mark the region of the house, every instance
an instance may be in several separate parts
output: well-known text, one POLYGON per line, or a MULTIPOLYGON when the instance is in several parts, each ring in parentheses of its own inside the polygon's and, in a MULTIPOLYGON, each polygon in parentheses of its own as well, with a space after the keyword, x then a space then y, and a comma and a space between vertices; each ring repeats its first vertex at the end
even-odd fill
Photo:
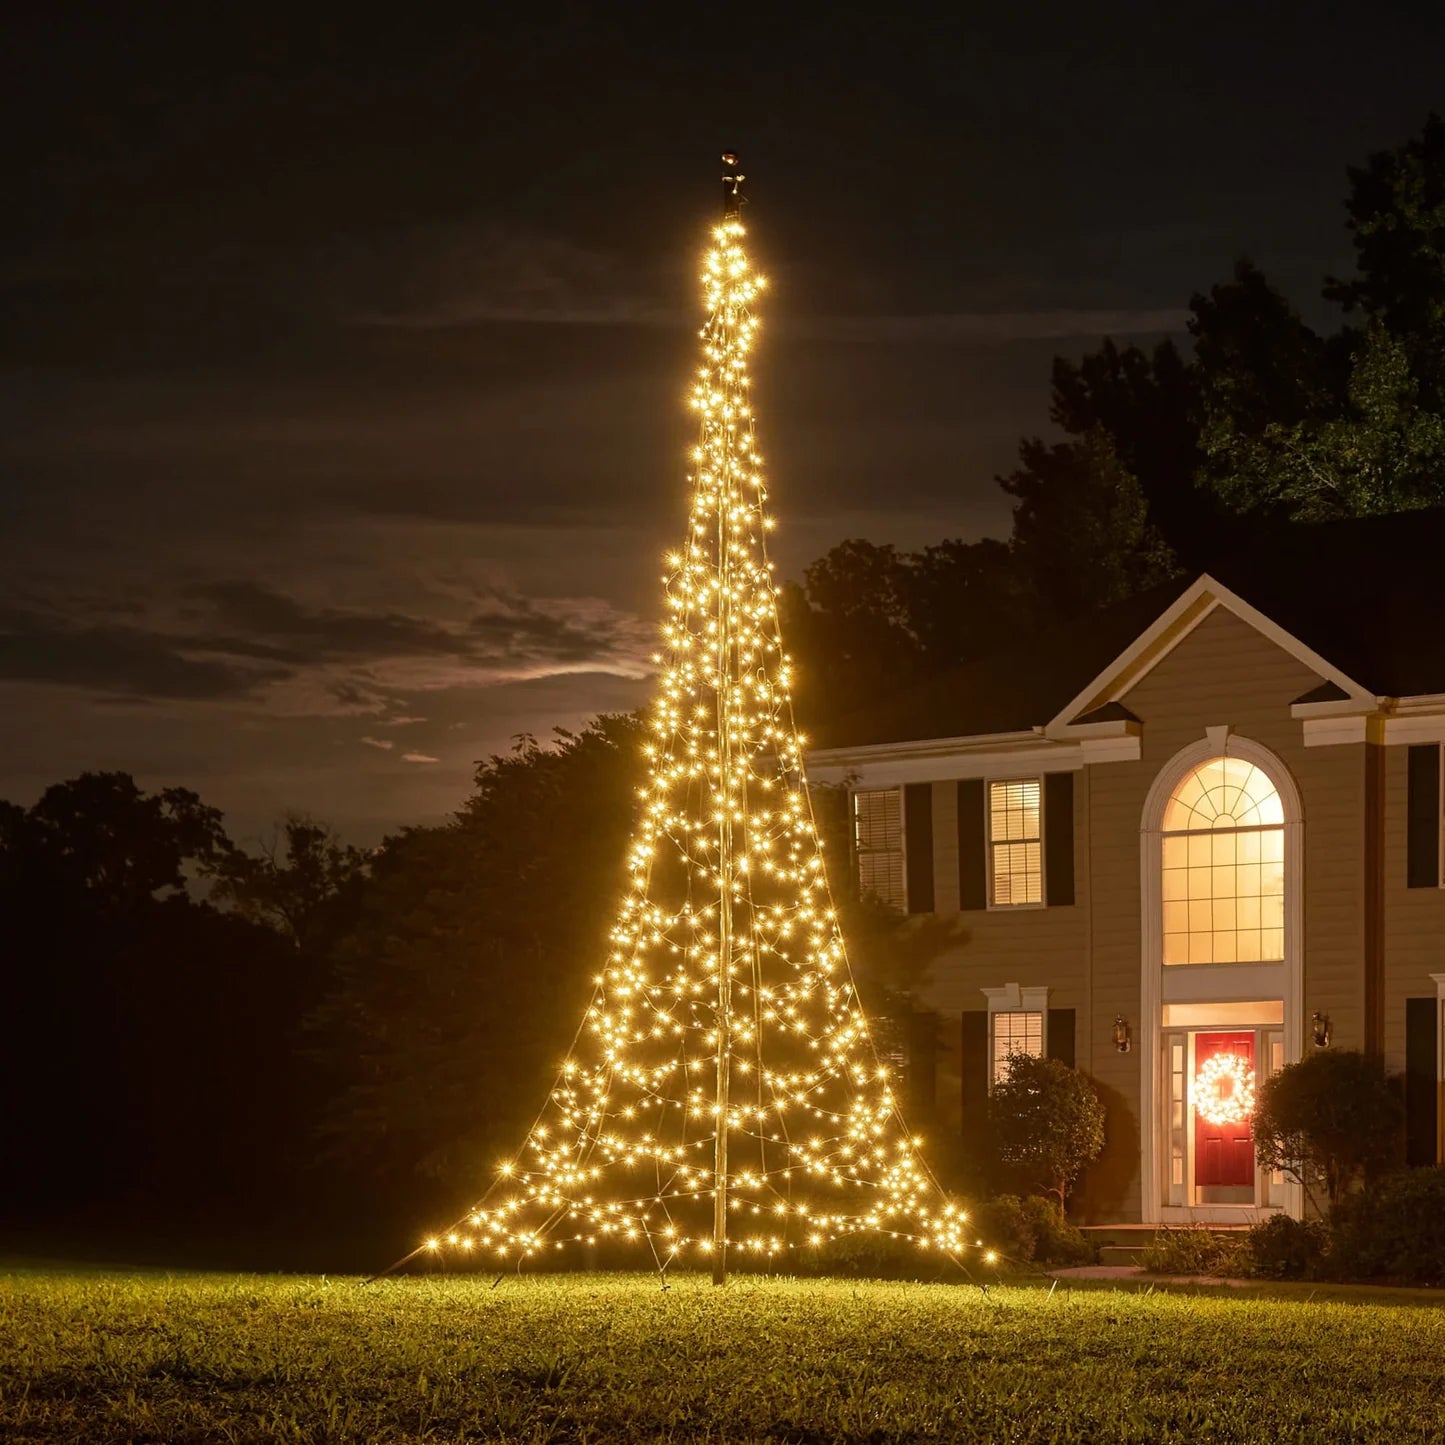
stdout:
POLYGON ((1254 1166, 1249 1088, 1283 1064, 1322 1047, 1372 1050, 1403 1080, 1409 1162, 1441 1161, 1445 1059, 1445 793, 1445 511, 1297 529, 1134 601, 1029 656, 1006 656, 860 713, 809 757, 811 780, 848 787, 858 883, 910 913, 952 916, 960 937, 933 963, 919 1003, 930 1018, 925 1133, 966 1142, 1012 1049, 1061 1057, 1093 1077, 1108 1107, 1109 1144, 1088 1179, 1081 1210, 1090 1223, 1228 1222, 1303 1209, 1298 1186, 1254 1166))

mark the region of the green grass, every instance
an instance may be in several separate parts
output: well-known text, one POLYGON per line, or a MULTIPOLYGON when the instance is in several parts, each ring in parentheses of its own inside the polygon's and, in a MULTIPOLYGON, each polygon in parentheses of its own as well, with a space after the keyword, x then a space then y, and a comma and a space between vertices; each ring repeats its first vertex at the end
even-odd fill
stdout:
POLYGON ((267 1276, 18 1271, 0 1280, 0 1437, 7 1441, 792 1441, 1271 1441, 1440 1441, 1445 1430, 1445 1310, 1426 1304, 1323 1301, 1307 1298, 994 1286, 987 1297, 966 1286, 739 1278, 723 1293, 696 1276, 679 1276, 666 1292, 644 1276, 556 1276, 536 1278, 399 1278, 364 1287, 351 1280, 267 1276))

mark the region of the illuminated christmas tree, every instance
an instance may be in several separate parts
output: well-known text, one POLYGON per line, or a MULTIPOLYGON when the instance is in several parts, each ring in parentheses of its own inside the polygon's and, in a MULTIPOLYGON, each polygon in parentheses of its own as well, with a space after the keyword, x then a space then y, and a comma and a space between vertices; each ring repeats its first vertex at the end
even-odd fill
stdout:
POLYGON ((423 1247, 478 1259, 523 1258, 574 1244, 637 1240, 657 1265, 709 1256, 715 1284, 725 1282, 730 1248, 773 1257, 859 1231, 886 1231, 951 1254, 960 1249, 963 1216, 940 1195, 898 1113, 893 1084, 875 1052, 849 970, 805 782, 777 616, 778 587, 766 555, 766 491, 755 439, 747 360, 758 329, 752 306, 765 285, 746 259, 737 158, 725 155, 724 210, 701 274, 707 315, 693 401, 699 415, 687 540, 667 561, 665 646, 647 753, 651 769, 628 862, 631 883, 581 1028, 521 1153, 464 1221, 423 1247))

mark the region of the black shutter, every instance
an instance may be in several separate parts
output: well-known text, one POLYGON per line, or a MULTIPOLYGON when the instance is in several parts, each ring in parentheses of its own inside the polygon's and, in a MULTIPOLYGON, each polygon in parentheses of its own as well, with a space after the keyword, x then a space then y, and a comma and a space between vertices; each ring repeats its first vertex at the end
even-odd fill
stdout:
POLYGON ((1075 1009, 1049 1009, 1047 1020, 1047 1056, 1060 1061, 1072 1068, 1076 1066, 1075 1031, 1075 1009))
POLYGON ((1408 887, 1438 887, 1441 881, 1439 852, 1441 825, 1440 766, 1441 750, 1438 744, 1412 745, 1408 749, 1407 862, 1408 887))
POLYGON ((981 1150, 987 1138, 987 1111, 989 1076, 989 1016, 987 1010, 964 1010, 961 1016, 960 1070, 961 1080, 962 1133, 967 1152, 981 1150))
POLYGON ((1045 773, 1043 781, 1044 809, 1046 903, 1050 906, 1074 905, 1075 899, 1074 860, 1074 775, 1070 772, 1045 773))
POLYGON ((957 1184, 963 1191, 982 1196, 993 1190, 994 1152, 988 1118, 989 1056, 991 1044, 988 1010, 965 1010, 961 1016, 960 1050, 961 1100, 960 1154, 957 1184))
POLYGON ((1438 1161, 1438 1123, 1439 1091, 1437 1050, 1439 1046, 1440 1004, 1436 997, 1406 998, 1405 1100, 1406 1114, 1406 1162, 1413 1166, 1435 1165, 1438 1161))
POLYGON ((965 911, 985 909, 987 905, 987 887, 985 845, 985 785, 982 779, 970 779, 957 782, 957 829, 960 908, 965 911))
POLYGON ((908 1119, 925 1122, 934 1118, 937 1111, 937 1065, 939 1016, 935 1011, 914 1009, 908 1015, 908 1119))
POLYGON ((908 784, 904 790, 905 851, 907 905, 909 913, 930 913, 934 911, 932 784, 908 784))

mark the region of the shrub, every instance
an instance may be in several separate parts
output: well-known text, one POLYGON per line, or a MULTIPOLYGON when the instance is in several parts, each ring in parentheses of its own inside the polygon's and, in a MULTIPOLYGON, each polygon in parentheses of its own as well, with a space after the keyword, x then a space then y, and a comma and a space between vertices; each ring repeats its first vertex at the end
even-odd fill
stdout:
POLYGON ((1387 1278, 1417 1283, 1445 1284, 1445 1167, 1409 1169, 1386 1177, 1364 1190, 1341 1201, 1330 1214, 1333 1244, 1330 1260, 1331 1272, 1345 1278, 1387 1278))
POLYGON ((1023 1219, 1032 1230, 1034 1242, 1033 1258, 1040 1263, 1059 1266, 1074 1266, 1096 1263, 1098 1253, 1078 1228, 1067 1221, 1054 1200, 1040 1196, 1030 1196, 1021 1201, 1023 1219))
POLYGON ((1250 1228, 1245 1245, 1249 1273, 1262 1278, 1281 1279, 1313 1279, 1320 1275, 1329 1243, 1329 1232, 1320 1221, 1300 1220, 1279 1213, 1250 1228))
POLYGON ((1069 1266, 1096 1262, 1097 1252, 1076 1227, 1067 1222, 1053 1200, 1038 1196, 1000 1195, 969 1213, 976 1227, 973 1232, 986 1248, 995 1250, 1004 1262, 1016 1265, 1032 1262, 1049 1265, 1069 1266))
POLYGON ((1007 1076, 995 1085, 989 1096, 989 1122, 1000 1160, 1031 1186, 1055 1197, 1062 1215, 1069 1190, 1081 1171, 1096 1159, 1104 1144, 1104 1108, 1089 1078, 1058 1060, 1011 1054, 1007 1076))
POLYGON ((977 1226, 973 1232, 986 1248, 996 1251, 1004 1261, 1013 1264, 1026 1264, 1034 1259, 1036 1243, 1036 1230, 1024 1208, 1024 1201, 1013 1195, 1001 1195, 970 1211, 970 1218, 977 1226))
POLYGON ((1322 1184, 1331 1205, 1337 1204, 1359 1179, 1377 1174, 1397 1158, 1403 1118, 1400 1104, 1388 1085, 1380 1062, 1355 1050, 1324 1050, 1284 1067, 1260 1084, 1253 1123, 1257 1160, 1261 1167, 1286 1171, 1309 1191, 1322 1184))
POLYGON ((1190 1225, 1177 1228, 1162 1227, 1142 1256, 1145 1269, 1152 1273, 1178 1275, 1209 1275, 1226 1277, 1243 1273, 1248 1267, 1245 1242, 1235 1236, 1214 1233, 1202 1225, 1190 1225))

